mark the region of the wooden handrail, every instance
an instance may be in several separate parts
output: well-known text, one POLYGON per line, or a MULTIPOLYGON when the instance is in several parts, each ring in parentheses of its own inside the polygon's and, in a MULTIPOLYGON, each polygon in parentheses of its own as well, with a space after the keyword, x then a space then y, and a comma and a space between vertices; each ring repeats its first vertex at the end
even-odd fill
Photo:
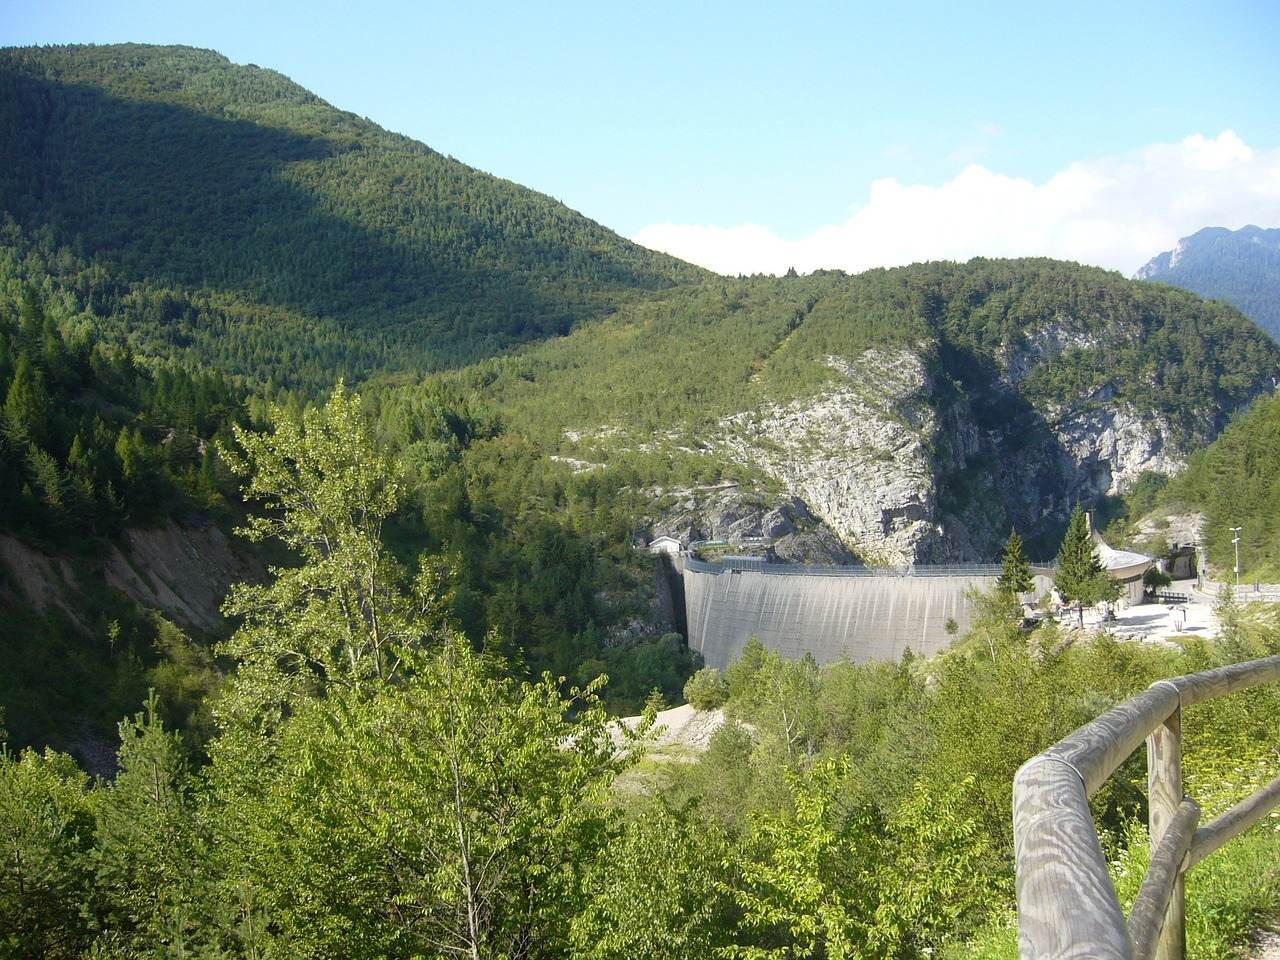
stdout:
POLYGON ((1280 804, 1279 779, 1201 829, 1196 828, 1200 808, 1183 797, 1181 763, 1181 711, 1187 706, 1280 679, 1280 655, 1162 681, 1083 726, 1023 765, 1015 777, 1013 810, 1020 953, 1022 958, 1096 958, 1181 960, 1185 953, 1183 881, 1184 872, 1280 804), (1144 741, 1148 743, 1148 774, 1152 862, 1130 919, 1126 920, 1101 849, 1088 799, 1144 741))

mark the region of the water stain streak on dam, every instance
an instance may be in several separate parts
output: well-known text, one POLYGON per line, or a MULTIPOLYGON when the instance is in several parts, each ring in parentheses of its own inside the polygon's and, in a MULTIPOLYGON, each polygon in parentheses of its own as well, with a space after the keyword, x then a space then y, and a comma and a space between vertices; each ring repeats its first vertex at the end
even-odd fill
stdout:
MULTIPOLYGON (((917 654, 932 655, 947 647, 954 638, 946 632, 947 620, 954 619, 962 632, 968 627, 973 612, 965 590, 991 588, 1000 572, 1000 567, 946 568, 924 575, 873 575, 869 571, 844 568, 734 569, 682 557, 675 561, 677 575, 682 578, 689 647, 700 653, 707 665, 723 669, 754 635, 785 657, 798 658, 810 653, 822 664, 846 657, 856 663, 899 659, 907 647, 917 654)), ((1048 582, 1037 576, 1037 587, 1043 589, 1048 582)))

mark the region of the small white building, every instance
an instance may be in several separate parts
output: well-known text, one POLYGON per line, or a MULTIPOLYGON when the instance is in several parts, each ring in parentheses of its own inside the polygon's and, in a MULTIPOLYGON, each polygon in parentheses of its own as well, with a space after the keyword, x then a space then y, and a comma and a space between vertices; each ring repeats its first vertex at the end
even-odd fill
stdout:
POLYGON ((659 554, 678 555, 684 550, 684 546, 678 539, 665 535, 655 538, 649 545, 649 551, 653 554, 659 554))
POLYGON ((1143 598, 1143 577, 1147 570, 1155 564, 1155 559, 1138 553, 1117 550, 1109 546, 1095 529, 1091 533, 1095 548, 1095 553, 1106 572, 1120 581, 1125 588, 1121 599, 1127 598, 1130 604, 1142 603, 1143 598))

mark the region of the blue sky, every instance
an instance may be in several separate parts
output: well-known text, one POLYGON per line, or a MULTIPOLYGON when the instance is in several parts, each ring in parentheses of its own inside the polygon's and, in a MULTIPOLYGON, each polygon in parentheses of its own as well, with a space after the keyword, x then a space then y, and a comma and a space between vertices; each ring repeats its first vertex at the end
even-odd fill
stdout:
POLYGON ((482 169, 550 194, 621 233, 730 273, 838 267, 853 270, 923 259, 1021 255, 1060 256, 1130 272, 1202 226, 1280 226, 1280 5, 1270 0, 954 3, 555 2, 352 3, 190 0, 6 0, 0 16, 0 45, 128 41, 189 44, 277 70, 331 102, 482 169))

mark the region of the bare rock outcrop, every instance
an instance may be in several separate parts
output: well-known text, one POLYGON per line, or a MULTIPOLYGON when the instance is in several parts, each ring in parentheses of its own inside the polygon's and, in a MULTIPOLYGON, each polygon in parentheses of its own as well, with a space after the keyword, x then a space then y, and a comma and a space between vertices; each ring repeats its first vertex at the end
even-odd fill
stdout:
POLYGON ((767 544, 768 557, 779 562, 819 565, 843 565, 853 563, 855 559, 838 536, 813 513, 807 503, 795 494, 772 495, 747 491, 733 485, 684 490, 672 495, 670 504, 650 524, 651 537, 668 536, 688 545, 701 541, 733 541, 742 550, 742 541, 757 540, 767 544))
POLYGON ((855 363, 832 357, 827 360, 840 379, 817 398, 740 414, 725 419, 717 448, 739 460, 757 465, 797 496, 855 553, 870 563, 909 563, 937 547, 935 467, 929 450, 937 419, 928 401, 929 383, 924 363, 916 351, 904 350, 867 350, 855 363))
POLYGON ((53 553, 43 552, 10 536, 0 536, 0 580, 15 598, 39 610, 59 609, 87 631, 89 627, 78 616, 84 576, 91 571, 99 571, 107 585, 160 612, 184 628, 217 634, 225 626, 220 607, 232 583, 262 578, 262 565, 236 549, 223 532, 213 525, 183 525, 171 519, 157 528, 127 530, 122 541, 109 547, 103 557, 88 564, 53 553))
POLYGON ((1068 413, 1050 423, 1078 478, 1076 488, 1071 492, 1076 500, 1091 499, 1098 495, 1114 495, 1126 493, 1145 471, 1171 475, 1180 472, 1186 465, 1186 456, 1169 440, 1173 430, 1164 418, 1152 414, 1143 415, 1127 404, 1101 405, 1091 404, 1086 408, 1068 413))

